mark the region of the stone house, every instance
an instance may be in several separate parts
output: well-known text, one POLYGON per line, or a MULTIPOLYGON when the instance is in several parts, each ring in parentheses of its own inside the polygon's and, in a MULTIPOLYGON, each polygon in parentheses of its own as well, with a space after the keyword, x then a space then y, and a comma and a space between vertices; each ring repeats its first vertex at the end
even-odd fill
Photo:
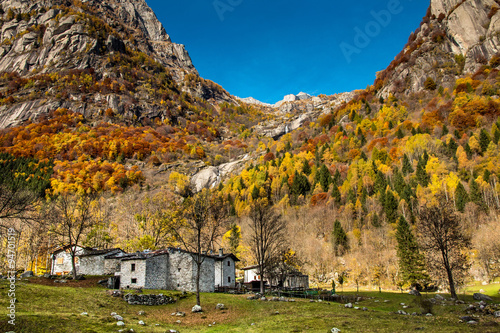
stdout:
MULTIPOLYGON (((196 264, 193 258, 193 253, 178 249, 170 248, 166 250, 140 252, 123 256, 121 260, 121 268, 119 273, 120 281, 120 288, 136 288, 170 290, 191 291, 196 291, 196 275, 197 269, 196 264)), ((201 268, 200 281, 200 291, 205 292, 215 292, 215 256, 204 255, 204 261, 201 268)), ((229 272, 224 276, 229 280, 226 276, 231 276, 229 272)), ((231 262, 233 269, 235 265, 231 262)))
POLYGON ((235 263, 240 260, 233 254, 224 254, 221 248, 218 255, 212 256, 215 260, 215 287, 223 287, 236 288, 236 276, 235 263))
MULTIPOLYGON (((51 275, 64 275, 72 273, 73 269, 72 267, 71 252, 73 245, 69 245, 56 248, 51 252, 51 275)), ((76 273, 79 274, 80 262, 79 256, 87 253, 93 250, 92 248, 76 246, 75 251, 75 263, 76 273)))
POLYGON ((257 265, 253 265, 255 266, 251 266, 243 268, 244 274, 244 283, 250 283, 254 282, 259 281, 261 280, 261 276, 259 272, 259 266, 257 265))
POLYGON ((86 275, 112 275, 116 272, 120 270, 120 262, 123 255, 126 254, 124 251, 118 248, 113 249, 93 250, 83 254, 79 255, 80 262, 79 273, 86 275))

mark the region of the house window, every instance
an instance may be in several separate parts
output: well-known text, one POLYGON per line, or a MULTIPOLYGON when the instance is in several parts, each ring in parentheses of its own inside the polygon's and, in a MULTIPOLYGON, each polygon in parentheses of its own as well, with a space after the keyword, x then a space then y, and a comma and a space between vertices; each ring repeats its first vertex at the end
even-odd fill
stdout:
POLYGON ((136 284, 137 283, 137 279, 136 278, 132 278, 131 281, 132 284, 136 284))
POLYGON ((231 262, 229 260, 227 263, 227 266, 231 266, 231 262))
POLYGON ((64 258, 57 258, 57 262, 55 262, 59 265, 62 265, 64 262, 64 258))
POLYGON ((232 277, 228 276, 228 283, 231 283, 231 278, 232 277))
POLYGON ((131 271, 135 271, 136 267, 136 264, 131 264, 131 271))
POLYGON ((257 276, 254 276, 254 280, 257 280, 257 276))

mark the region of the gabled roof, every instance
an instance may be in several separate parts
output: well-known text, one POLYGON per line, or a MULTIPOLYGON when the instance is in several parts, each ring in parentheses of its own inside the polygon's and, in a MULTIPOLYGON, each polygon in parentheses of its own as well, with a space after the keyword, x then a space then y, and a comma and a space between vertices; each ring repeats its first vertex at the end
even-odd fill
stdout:
POLYGON ((260 267, 258 266, 260 265, 252 265, 254 266, 249 266, 242 269, 243 270, 252 270, 260 267))
MULTIPOLYGON (((154 257, 162 255, 167 255, 169 254, 169 250, 158 250, 154 251, 145 251, 128 254, 122 256, 122 261, 135 260, 145 260, 154 257)), ((110 258, 109 258, 107 259, 112 259, 110 258)))
POLYGON ((218 255, 214 255, 210 256, 212 257, 217 261, 221 261, 227 258, 232 258, 236 263, 236 261, 240 261, 234 254, 230 253, 222 256, 218 255))
POLYGON ((112 248, 114 249, 109 249, 93 250, 89 252, 79 255, 79 257, 97 256, 102 255, 107 255, 107 254, 111 255, 116 254, 112 252, 117 252, 125 253, 122 249, 118 248, 112 248))
MULTIPOLYGON (((66 245, 64 246, 60 246, 55 248, 49 253, 54 254, 55 254, 62 251, 66 251, 66 250, 71 248, 72 247, 76 245, 66 245)), ((89 251, 93 251, 94 249, 89 247, 85 247, 77 245, 77 247, 79 247, 84 251, 88 252, 89 251)))

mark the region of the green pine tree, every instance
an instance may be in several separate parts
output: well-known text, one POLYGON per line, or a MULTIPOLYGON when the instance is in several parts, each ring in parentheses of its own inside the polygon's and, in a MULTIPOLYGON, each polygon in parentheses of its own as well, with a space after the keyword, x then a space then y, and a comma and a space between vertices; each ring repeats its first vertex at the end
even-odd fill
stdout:
POLYGON ((398 214, 398 202, 395 197, 392 191, 388 190, 385 196, 385 201, 384 210, 386 215, 387 221, 387 222, 392 224, 397 222, 398 214))
POLYGON ((412 232, 409 224, 403 216, 401 216, 397 224, 396 237, 398 245, 397 246, 397 254, 399 261, 399 266, 401 273, 401 279, 403 283, 412 286, 420 285, 430 279, 425 269, 425 259, 424 255, 420 253, 418 244, 412 232))
POLYGON ((333 237, 333 238, 335 253, 337 256, 342 255, 347 251, 349 250, 349 247, 347 235, 342 226, 340 222, 341 221, 336 220, 334 224, 333 237))
POLYGON ((486 211, 487 209, 486 205, 484 201, 483 195, 480 188, 479 187, 478 183, 472 178, 470 182, 470 201, 475 203, 477 205, 483 210, 486 211))
POLYGON ((417 166, 416 174, 417 180, 423 187, 427 187, 430 181, 430 177, 429 174, 425 171, 428 158, 423 157, 419 159, 417 166))
POLYGON ((320 184, 324 192, 328 192, 329 186, 332 182, 332 178, 328 169, 323 163, 317 175, 317 177, 320 184))
POLYGON ((486 151, 491 140, 487 132, 483 129, 482 129, 480 133, 480 138, 479 142, 482 150, 482 152, 485 152, 486 151))
POLYGON ((308 161, 306 160, 303 161, 302 172, 306 175, 310 175, 312 171, 308 161))
POLYGON ((403 157, 402 167, 402 171, 404 176, 405 176, 414 172, 413 166, 408 157, 405 153, 403 157))
POLYGON ((455 193, 455 205, 457 210, 461 212, 463 212, 467 203, 470 201, 469 196, 465 188, 461 182, 459 182, 456 188, 455 193))

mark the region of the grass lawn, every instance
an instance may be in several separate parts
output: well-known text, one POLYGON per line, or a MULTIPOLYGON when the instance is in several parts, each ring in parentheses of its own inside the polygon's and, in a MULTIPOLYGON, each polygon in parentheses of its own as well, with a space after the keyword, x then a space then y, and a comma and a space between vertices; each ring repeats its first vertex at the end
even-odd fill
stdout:
MULTIPOLYGON (((239 296, 220 294, 202 294, 203 314, 191 314, 191 308, 195 303, 194 294, 174 304, 153 307, 128 305, 122 299, 108 296, 105 288, 95 286, 95 279, 84 282, 73 282, 63 285, 40 277, 17 282, 16 327, 7 324, 8 289, 6 280, 0 282, 0 332, 32 333, 45 332, 55 333, 104 332, 118 332, 119 328, 110 313, 115 312, 122 316, 126 324, 124 332, 132 329, 136 332, 164 332, 168 329, 175 329, 182 333, 193 332, 330 332, 333 327, 337 327, 343 332, 413 332, 417 331, 432 332, 500 332, 500 319, 492 316, 482 316, 477 325, 460 324, 460 317, 466 315, 465 311, 466 305, 435 305, 432 310, 434 316, 407 316, 395 314, 398 310, 403 310, 401 303, 411 306, 403 311, 421 313, 422 309, 414 296, 397 293, 359 292, 364 299, 355 306, 368 308, 368 311, 349 309, 338 303, 312 302, 298 299, 294 302, 275 302, 247 301, 246 296, 239 296), (228 310, 215 310, 216 303, 224 303, 228 310), (177 317, 170 315, 178 311, 186 312, 186 317, 177 317), (147 326, 138 325, 139 320, 143 320, 147 326), (137 314, 141 310, 145 311, 145 315, 137 314), (82 316, 81 312, 87 312, 89 316, 82 316)), ((469 294, 459 296, 467 303, 473 303, 472 293, 484 289, 486 293, 494 297, 494 303, 500 303, 499 284, 487 286, 478 285, 470 288, 469 294)), ((178 292, 163 291, 162 293, 177 296, 178 292)), ((343 294, 354 295, 356 292, 346 291, 343 294)), ((145 293, 161 293, 161 291, 145 291, 145 293)), ((435 297, 432 293, 422 298, 435 297)))

